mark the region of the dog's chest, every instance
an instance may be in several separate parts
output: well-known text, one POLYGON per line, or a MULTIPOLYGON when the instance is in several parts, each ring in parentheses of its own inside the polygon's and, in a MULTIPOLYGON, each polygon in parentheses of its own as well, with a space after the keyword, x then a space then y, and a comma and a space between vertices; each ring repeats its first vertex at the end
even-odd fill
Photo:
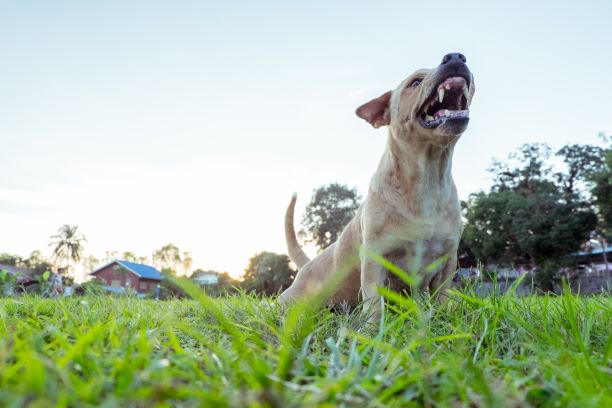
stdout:
POLYGON ((388 179, 385 183, 380 183, 378 187, 385 186, 371 192, 366 202, 365 215, 369 215, 366 223, 365 236, 377 239, 391 237, 397 240, 412 242, 423 241, 430 241, 434 253, 438 241, 447 237, 454 237, 461 234, 461 219, 459 202, 454 189, 450 189, 450 192, 440 190, 428 191, 410 194, 396 185, 392 185, 388 179))
MULTIPOLYGON (((385 258, 411 275, 416 275, 418 282, 418 287, 423 288, 427 287, 432 279, 447 265, 447 260, 452 262, 457 251, 458 239, 432 239, 418 243, 408 242, 398 245, 393 249, 384 253, 385 258)), ((396 291, 401 291, 407 288, 407 285, 393 273, 387 270, 387 286, 396 291)))

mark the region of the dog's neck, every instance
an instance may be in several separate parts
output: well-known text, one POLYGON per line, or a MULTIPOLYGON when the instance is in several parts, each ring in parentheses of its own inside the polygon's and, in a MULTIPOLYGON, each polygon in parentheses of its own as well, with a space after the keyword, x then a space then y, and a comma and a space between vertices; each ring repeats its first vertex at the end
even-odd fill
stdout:
POLYGON ((411 143, 396 137, 390 128, 385 156, 381 162, 381 166, 385 166, 384 173, 388 174, 407 197, 420 198, 424 205, 428 202, 437 206, 452 199, 456 196, 456 190, 451 172, 453 151, 456 140, 444 146, 437 146, 430 143, 411 143))

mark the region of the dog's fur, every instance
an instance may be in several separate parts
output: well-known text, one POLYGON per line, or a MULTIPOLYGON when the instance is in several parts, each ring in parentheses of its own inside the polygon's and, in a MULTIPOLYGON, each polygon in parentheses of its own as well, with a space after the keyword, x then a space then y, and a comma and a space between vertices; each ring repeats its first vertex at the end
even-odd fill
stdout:
MULTIPOLYGON (((431 105, 433 98, 438 98, 438 90, 454 78, 465 78, 464 92, 455 103, 459 105, 457 111, 467 112, 474 93, 474 80, 461 54, 448 54, 437 68, 418 70, 407 78, 395 89, 359 107, 355 113, 375 127, 388 126, 388 138, 387 145, 377 169, 371 180, 367 197, 338 239, 311 261, 301 249, 295 235, 293 223, 296 196, 292 198, 285 217, 285 230, 290 258, 300 269, 291 287, 280 295, 279 302, 284 303, 319 293, 334 280, 341 280, 329 299, 335 304, 344 303, 354 307, 359 303, 361 291, 363 300, 370 300, 369 308, 378 301, 377 287, 388 285, 397 290, 397 280, 366 253, 372 251, 385 257, 406 270, 410 269, 415 259, 420 259, 420 265, 425 266, 441 258, 446 260, 435 272, 426 273, 422 267, 419 285, 422 289, 436 290, 447 281, 456 269, 458 246, 462 230, 460 207, 451 171, 454 145, 467 127, 468 117, 454 117, 443 119, 437 127, 429 128, 422 109, 431 105)), ((455 87, 449 95, 447 87, 448 98, 457 96, 455 87)))

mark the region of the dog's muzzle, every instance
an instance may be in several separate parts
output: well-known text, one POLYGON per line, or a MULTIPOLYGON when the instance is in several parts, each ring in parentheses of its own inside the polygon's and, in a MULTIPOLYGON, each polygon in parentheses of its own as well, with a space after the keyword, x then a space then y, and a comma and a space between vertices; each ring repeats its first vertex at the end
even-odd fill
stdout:
POLYGON ((418 121, 422 127, 430 129, 435 128, 447 122, 454 122, 458 125, 464 121, 466 125, 469 120, 468 100, 469 101, 471 74, 465 62, 466 60, 463 54, 455 53, 445 55, 440 66, 434 71, 433 76, 436 83, 425 102, 419 110, 417 114, 418 121))

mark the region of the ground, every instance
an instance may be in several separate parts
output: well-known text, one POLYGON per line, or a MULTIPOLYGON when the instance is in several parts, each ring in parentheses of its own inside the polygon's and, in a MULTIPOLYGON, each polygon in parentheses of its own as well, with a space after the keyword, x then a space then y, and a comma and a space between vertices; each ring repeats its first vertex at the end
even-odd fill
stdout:
POLYGON ((195 300, 154 301, 125 297, 88 296, 59 299, 24 297, 0 299, 0 406, 183 406, 363 407, 404 406, 453 407, 457 406, 488 407, 559 406, 595 407, 612 406, 612 298, 604 295, 585 297, 571 295, 515 297, 511 292, 502 297, 481 298, 456 291, 444 305, 425 297, 414 300, 394 296, 380 328, 369 327, 360 313, 334 313, 310 303, 282 311, 269 300, 246 295, 214 299, 193 293, 195 300))

